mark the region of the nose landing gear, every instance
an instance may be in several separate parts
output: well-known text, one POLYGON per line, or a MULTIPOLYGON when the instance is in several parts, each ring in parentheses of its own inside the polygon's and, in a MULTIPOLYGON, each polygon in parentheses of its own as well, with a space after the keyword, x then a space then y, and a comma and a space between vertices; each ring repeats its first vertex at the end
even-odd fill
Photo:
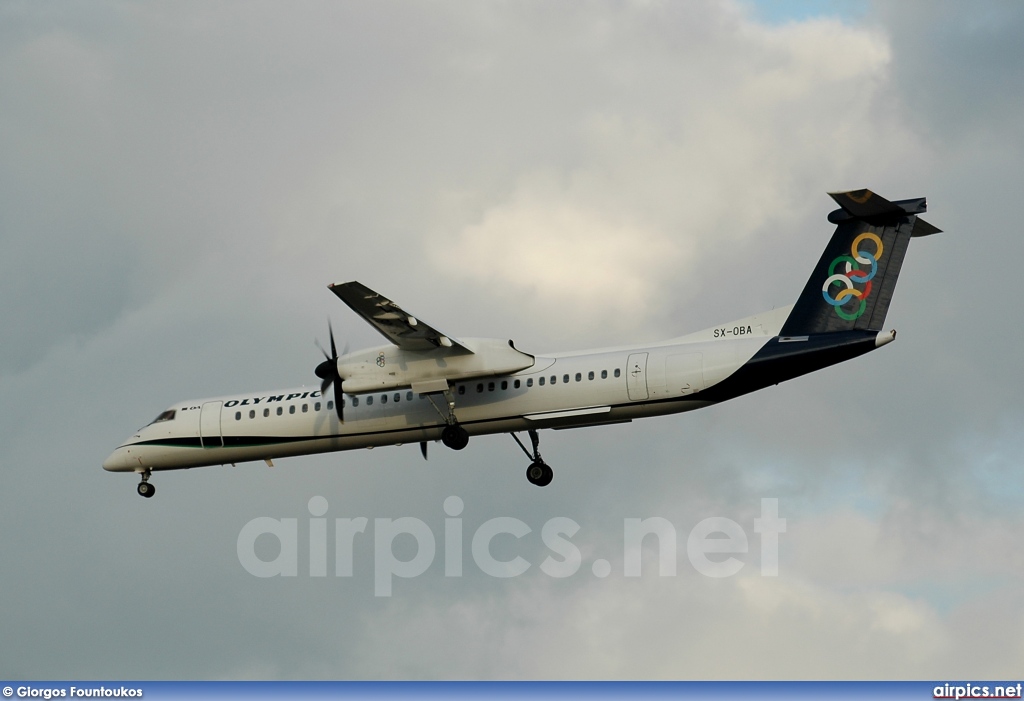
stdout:
POLYGON ((553 469, 545 463, 539 452, 539 437, 536 430, 530 429, 528 432, 531 440, 533 449, 532 454, 524 445, 515 433, 511 434, 514 439, 524 452, 532 461, 528 467, 526 474, 527 478, 530 483, 540 487, 547 486, 553 479, 553 469))
POLYGON ((149 479, 151 475, 151 470, 148 468, 141 472, 141 481, 137 487, 137 491, 140 496, 147 498, 151 498, 155 493, 155 486, 149 483, 149 479))

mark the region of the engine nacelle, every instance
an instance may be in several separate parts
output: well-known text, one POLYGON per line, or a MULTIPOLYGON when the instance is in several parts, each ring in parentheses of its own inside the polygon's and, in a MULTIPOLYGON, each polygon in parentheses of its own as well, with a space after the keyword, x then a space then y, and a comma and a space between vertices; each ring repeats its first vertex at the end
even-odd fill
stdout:
POLYGON ((392 344, 355 352, 338 358, 338 369, 345 392, 362 392, 410 386, 414 382, 419 383, 442 379, 451 381, 513 373, 533 366, 535 358, 514 348, 511 341, 506 342, 499 339, 460 339, 460 343, 471 351, 467 353, 458 348, 440 347, 425 351, 403 350, 392 344))

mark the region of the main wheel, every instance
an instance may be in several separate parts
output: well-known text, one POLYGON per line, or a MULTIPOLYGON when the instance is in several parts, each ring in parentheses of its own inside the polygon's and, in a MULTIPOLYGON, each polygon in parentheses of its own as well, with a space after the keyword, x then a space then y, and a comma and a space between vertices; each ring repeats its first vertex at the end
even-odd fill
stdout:
POLYGON ((469 439, 469 434, 465 429, 458 425, 450 425, 445 427, 442 433, 441 439, 444 445, 454 450, 462 450, 468 445, 469 439))
POLYGON ((527 478, 530 483, 540 487, 547 486, 553 480, 553 470, 545 463, 537 461, 530 464, 527 470, 527 478))
POLYGON ((147 482, 140 482, 137 487, 137 491, 140 496, 147 498, 151 498, 155 493, 155 486, 147 482))

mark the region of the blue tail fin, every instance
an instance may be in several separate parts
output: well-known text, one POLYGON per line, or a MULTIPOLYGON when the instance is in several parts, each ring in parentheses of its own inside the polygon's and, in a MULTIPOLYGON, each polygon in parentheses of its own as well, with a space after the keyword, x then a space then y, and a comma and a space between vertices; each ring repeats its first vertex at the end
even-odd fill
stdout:
POLYGON ((796 336, 850 330, 881 330, 910 239, 936 233, 940 230, 916 216, 926 211, 926 199, 920 198, 890 202, 867 189, 829 194, 841 206, 827 217, 837 228, 780 332, 780 336, 796 336))

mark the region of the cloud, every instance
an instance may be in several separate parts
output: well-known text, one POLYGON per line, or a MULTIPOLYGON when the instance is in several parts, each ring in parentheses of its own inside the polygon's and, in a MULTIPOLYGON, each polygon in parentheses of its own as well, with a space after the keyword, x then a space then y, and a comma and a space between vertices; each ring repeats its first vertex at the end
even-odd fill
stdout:
MULTIPOLYGON (((950 628, 936 611, 920 600, 882 590, 844 592, 818 586, 790 577, 771 582, 747 577, 712 587, 703 582, 670 580, 604 581, 574 586, 571 592, 555 584, 536 581, 523 584, 500 598, 471 599, 439 608, 414 608, 397 604, 375 618, 377 625, 355 663, 371 678, 388 678, 392 668, 383 660, 387 654, 414 661, 411 666, 416 676, 469 678, 730 679, 852 678, 870 669, 875 678, 936 677, 950 672, 958 630, 950 628), (442 639, 451 641, 441 650, 433 642, 442 639), (407 632, 397 637, 386 632, 400 628, 407 632)), ((1007 649, 985 644, 990 657, 984 671, 992 675, 1015 661, 1020 645, 1007 649)))
POLYGON ((577 205, 550 180, 540 175, 517 191, 510 202, 487 211, 478 225, 468 226, 452 244, 434 249, 434 264, 439 271, 451 270, 458 276, 472 278, 477 284, 493 282, 532 292, 531 306, 550 308, 551 321, 571 329, 599 308, 618 317, 636 309, 648 309, 657 302, 658 281, 677 269, 685 256, 668 236, 630 223, 611 221, 597 209, 577 205), (445 254, 457 249, 458 265, 453 267, 445 254))
MULTIPOLYGON (((963 663, 960 640, 974 627, 989 625, 1009 632, 997 622, 1009 604, 1015 612, 1024 570, 1019 562, 995 592, 980 599, 974 591, 952 599, 913 587, 949 580, 943 570, 955 562, 964 583, 981 581, 993 574, 983 555, 962 557, 968 549, 990 554, 994 548, 978 544, 991 524, 947 529, 935 542, 947 555, 908 551, 922 548, 916 532, 886 527, 863 514, 849 511, 840 514, 788 519, 789 530, 780 537, 785 555, 778 578, 760 577, 754 557, 736 577, 715 580, 699 576, 682 554, 678 576, 658 577, 653 566, 640 579, 623 578, 620 560, 608 579, 593 578, 587 560, 571 580, 555 580, 536 572, 450 596, 439 596, 432 607, 421 607, 399 597, 374 615, 375 626, 353 664, 373 678, 390 675, 389 655, 412 660, 415 676, 433 677, 730 679, 857 678, 869 669, 873 678, 939 677, 960 674, 997 675, 1019 658, 1024 639, 973 640, 972 663, 963 663), (440 649, 433 642, 442 639, 449 642, 440 649)), ((653 550, 643 556, 657 560, 653 550)))
MULTIPOLYGON (((817 211, 807 193, 817 191, 824 175, 841 182, 868 164, 879 169, 908 153, 914 144, 893 114, 877 114, 891 54, 881 34, 825 20, 769 28, 753 24, 727 7, 681 18, 669 5, 622 13, 616 31, 584 33, 571 62, 586 62, 585 80, 594 85, 587 102, 579 100, 579 85, 548 96, 544 115, 526 115, 527 124, 545 120, 565 141, 537 157, 544 167, 527 171, 507 186, 507 193, 489 205, 483 191, 472 185, 443 195, 444 227, 427 240, 432 261, 440 276, 479 283, 486 280, 505 292, 506 308, 516 306, 548 324, 576 333, 601 327, 636 333, 711 287, 706 261, 751 244, 795 213, 817 211), (664 25, 695 33, 690 43, 661 41, 664 25), (638 48, 638 35, 646 31, 659 38, 638 48)), ((480 71, 493 84, 506 85, 505 41, 497 41, 480 71)), ((567 35, 589 23, 583 17, 555 15, 567 35)), ((794 240, 787 231, 771 243, 777 249, 794 240)), ((559 45, 532 44, 540 57, 559 45)), ((499 115, 497 133, 515 128, 499 115)), ((537 83, 543 87, 558 77, 540 74, 537 83)))

